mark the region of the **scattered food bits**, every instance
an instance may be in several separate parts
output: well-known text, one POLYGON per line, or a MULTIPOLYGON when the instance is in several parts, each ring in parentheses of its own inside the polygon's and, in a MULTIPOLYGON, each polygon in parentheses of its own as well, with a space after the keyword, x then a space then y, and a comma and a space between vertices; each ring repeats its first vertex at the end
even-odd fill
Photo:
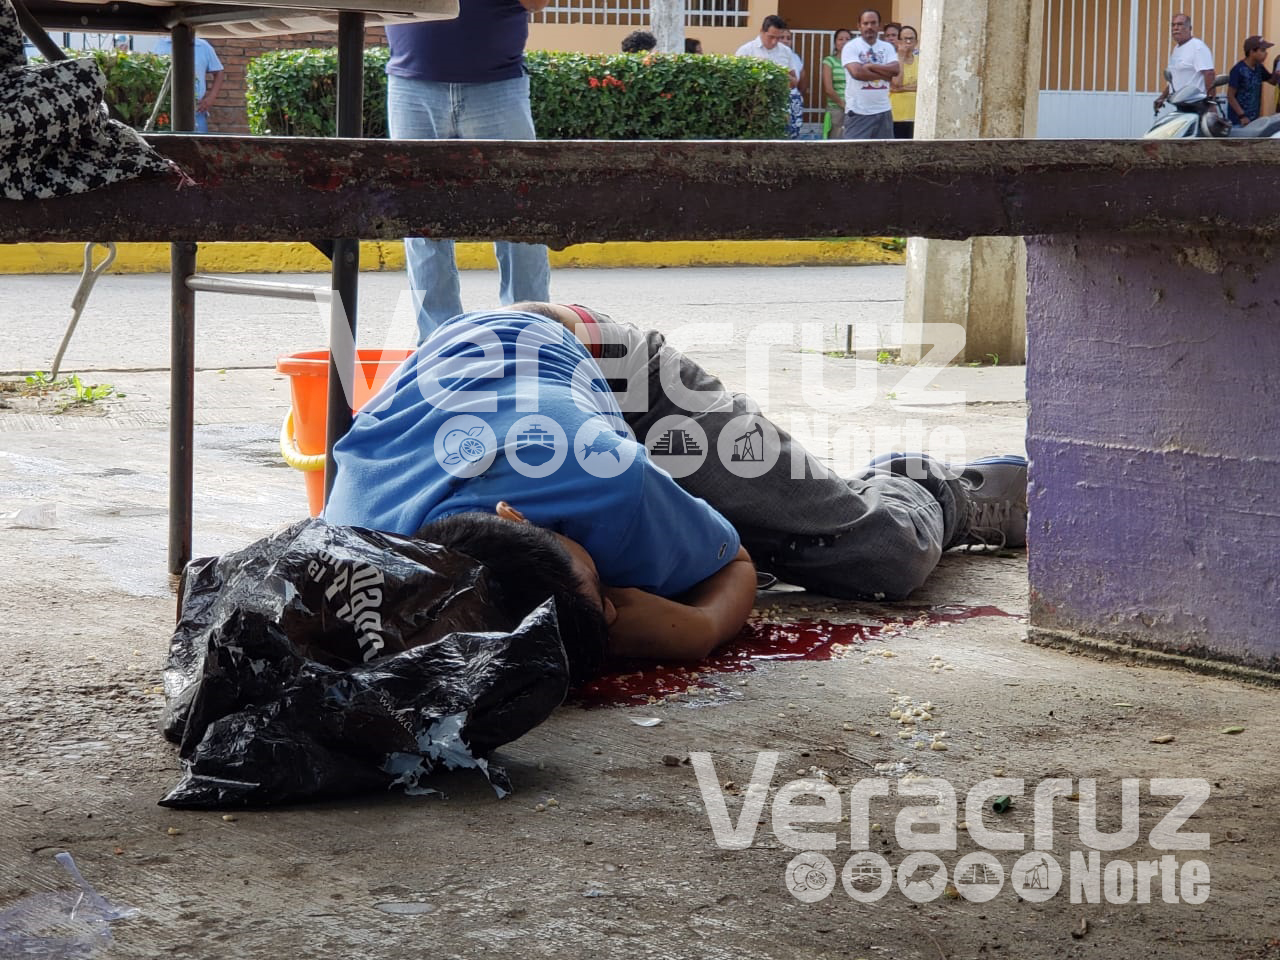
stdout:
POLYGON ((898 735, 900 739, 906 740, 911 738, 913 734, 909 731, 905 730, 901 730, 898 735))
POLYGON ((895 652, 888 650, 883 651, 881 655, 885 658, 894 658, 898 655, 895 652))
POLYGON ((1167 744, 1175 741, 1175 736, 1170 734, 1165 734, 1153 738, 1149 741, 1154 744, 1167 744))
POLYGON ((874 737, 881 737, 881 732, 873 729, 869 731, 869 736, 874 737))
POLYGON ((855 724, 851 722, 844 722, 842 725, 842 729, 845 731, 853 731, 855 728, 855 724))
POLYGON ((172 836, 178 836, 182 834, 182 831, 177 828, 171 826, 166 829, 167 835, 172 836))
POLYGON ((1005 767, 997 767, 993 772, 994 777, 1003 777, 1005 773, 1005 767))
POLYGON ((550 797, 546 802, 546 807, 555 807, 559 806, 558 800, 554 797, 550 797))
POLYGON ((1131 703, 1123 702, 1119 702, 1112 705, 1117 708, 1126 708, 1133 709, 1134 705, 1131 703))
POLYGON ((918 750, 922 750, 925 748, 925 744, 921 741, 917 741, 912 744, 913 749, 918 750))
POLYGON ((738 789, 736 782, 729 780, 731 781, 725 781, 723 785, 723 789, 729 791, 738 789))
POLYGON ((947 744, 943 741, 939 740, 934 740, 930 745, 930 749, 934 751, 946 751, 949 749, 947 744))
POLYGON ((118 856, 124 854, 124 848, 118 846, 113 849, 113 854, 118 856))
POLYGON ((963 830, 968 830, 968 825, 967 821, 962 821, 957 824, 958 829, 963 830))
POLYGON ((785 707, 789 710, 796 710, 797 708, 796 704, 792 703, 788 703, 785 707))
POLYGON ((1233 735, 1243 733, 1246 729, 1242 726, 1232 726, 1224 728, 1221 732, 1225 734, 1233 735))
POLYGON ((825 686, 825 681, 819 680, 815 682, 815 685, 820 687, 825 686))
POLYGON ((919 714, 919 718, 921 722, 931 721, 933 718, 931 713, 926 711, 919 714))
POLYGON ((961 896, 958 889, 953 883, 948 882, 944 889, 944 896, 949 899, 957 899, 961 896))
POLYGON ((931 701, 926 701, 921 704, 921 708, 926 711, 933 711, 934 707, 931 701))
POLYGON ((890 718, 896 720, 900 719, 903 715, 901 710, 894 708, 889 713, 890 718))
POLYGON ((867 656, 861 659, 862 664, 868 664, 872 662, 871 657, 867 656))
POLYGON ((954 666, 949 664, 945 664, 942 669, 946 671, 954 671, 954 666))
POLYGON ((595 755, 601 755, 603 752, 602 748, 597 746, 592 749, 592 753, 595 755))
POLYGON ((535 804, 534 808, 535 812, 544 812, 546 809, 546 805, 542 802, 535 804))
POLYGON ((239 820, 237 816, 233 814, 225 814, 220 817, 225 822, 233 823, 239 820))
POLYGON ((738 686, 748 686, 750 681, 743 679, 738 682, 738 686))
POLYGON ((681 761, 679 757, 670 754, 662 755, 661 761, 663 765, 675 767, 681 765, 681 761))
POLYGON ((879 823, 873 823, 869 829, 873 832, 881 832, 882 828, 879 823))

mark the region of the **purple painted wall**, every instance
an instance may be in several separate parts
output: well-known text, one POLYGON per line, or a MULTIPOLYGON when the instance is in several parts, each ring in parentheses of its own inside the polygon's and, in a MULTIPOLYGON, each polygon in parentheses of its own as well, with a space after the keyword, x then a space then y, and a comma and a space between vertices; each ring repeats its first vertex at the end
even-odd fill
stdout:
POLYGON ((1264 245, 1207 247, 1158 239, 1104 243, 1095 237, 1028 238, 1028 391, 1031 470, 1029 550, 1032 626, 1280 670, 1280 261, 1264 245))

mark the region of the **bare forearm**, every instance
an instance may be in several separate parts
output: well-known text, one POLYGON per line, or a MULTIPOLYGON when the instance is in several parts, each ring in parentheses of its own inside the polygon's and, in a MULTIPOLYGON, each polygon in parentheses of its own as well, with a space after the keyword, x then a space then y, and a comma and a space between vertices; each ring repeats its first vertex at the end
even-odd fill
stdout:
POLYGON ((754 566, 745 550, 741 548, 734 560, 678 600, 664 598, 633 589, 607 590, 618 615, 610 630, 609 653, 613 656, 689 660, 701 659, 739 632, 754 604, 756 579, 754 566))
POLYGON ((829 101, 837 101, 841 100, 834 87, 834 79, 831 66, 825 63, 822 67, 822 79, 824 94, 829 101))

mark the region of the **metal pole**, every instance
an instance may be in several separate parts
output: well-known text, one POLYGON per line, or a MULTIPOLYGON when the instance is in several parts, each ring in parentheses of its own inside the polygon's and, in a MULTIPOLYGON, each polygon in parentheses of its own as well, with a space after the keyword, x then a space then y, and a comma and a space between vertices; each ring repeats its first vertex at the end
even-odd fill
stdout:
POLYGON ((168 572, 181 573, 192 554, 193 479, 194 359, 195 336, 194 327, 194 292, 187 288, 186 280, 196 269, 197 244, 193 242, 171 243, 171 363, 170 380, 169 523, 168 572))
MULTIPOLYGON (((193 242, 179 242, 171 246, 170 479, 168 569, 171 574, 180 574, 191 556, 192 542, 193 491, 194 354, 194 292, 187 287, 187 278, 196 271, 197 245, 193 242)), ((172 83, 171 124, 174 131, 192 131, 195 120, 194 71, 194 35, 186 24, 176 24, 172 30, 172 83)))
POLYGON ((171 32, 172 42, 171 68, 172 76, 171 129, 176 132, 189 132, 195 130, 195 79, 194 34, 188 25, 181 23, 174 26, 171 32))
MULTIPOLYGON (((330 320, 330 355, 326 436, 325 498, 327 502, 335 476, 333 445, 350 429, 352 397, 348 396, 345 385, 354 383, 359 257, 359 240, 355 238, 334 239, 332 257, 331 286, 336 295, 331 299, 330 320)), ((360 137, 362 133, 364 34, 365 18, 362 13, 342 12, 339 16, 338 60, 337 136, 342 137, 360 137)))

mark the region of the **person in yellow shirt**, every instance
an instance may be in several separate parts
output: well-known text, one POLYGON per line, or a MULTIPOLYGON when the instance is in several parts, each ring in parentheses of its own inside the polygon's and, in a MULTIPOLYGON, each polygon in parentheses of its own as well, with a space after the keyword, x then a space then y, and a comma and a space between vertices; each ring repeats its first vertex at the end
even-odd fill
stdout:
POLYGON ((919 66, 916 54, 918 46, 918 33, 914 27, 904 24, 900 29, 896 46, 901 69, 899 74, 891 82, 890 98, 893 117, 894 139, 913 139, 919 66))

